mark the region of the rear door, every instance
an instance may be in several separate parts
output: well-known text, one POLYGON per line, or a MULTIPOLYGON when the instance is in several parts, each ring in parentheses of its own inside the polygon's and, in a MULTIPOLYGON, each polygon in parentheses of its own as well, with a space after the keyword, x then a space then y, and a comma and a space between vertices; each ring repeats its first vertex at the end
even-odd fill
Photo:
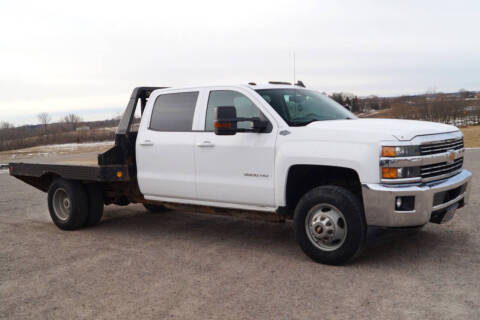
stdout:
POLYGON ((137 174, 139 186, 146 199, 155 200, 164 200, 181 198, 186 199, 196 199, 195 180, 195 163, 194 158, 195 134, 192 130, 195 109, 200 96, 200 90, 168 91, 157 96, 152 104, 148 105, 142 118, 136 144, 137 174))
MULTIPOLYGON (((274 161, 276 134, 276 124, 264 114, 255 102, 255 98, 246 92, 242 92, 238 89, 206 90, 202 111, 198 116, 203 118, 199 125, 199 131, 196 138, 195 153, 197 168, 197 196, 202 200, 234 204, 267 207, 274 207, 274 161), (230 136, 218 136, 213 131, 213 119, 214 109, 219 106, 234 106, 237 110, 237 117, 261 117, 270 121, 269 129, 264 133, 240 132, 230 136)), ((246 129, 251 128, 252 122, 239 122, 237 127, 246 129)))

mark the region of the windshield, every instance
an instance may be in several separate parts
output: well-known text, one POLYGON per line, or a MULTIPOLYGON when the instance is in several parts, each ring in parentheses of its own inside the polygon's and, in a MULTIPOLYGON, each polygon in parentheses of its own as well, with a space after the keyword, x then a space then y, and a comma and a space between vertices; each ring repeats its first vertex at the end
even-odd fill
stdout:
POLYGON ((266 89, 256 90, 257 93, 261 95, 264 100, 268 102, 277 113, 287 122, 289 126, 304 126, 315 121, 331 120, 350 119, 356 119, 356 116, 354 115, 344 107, 322 93, 311 90, 297 89, 266 89))

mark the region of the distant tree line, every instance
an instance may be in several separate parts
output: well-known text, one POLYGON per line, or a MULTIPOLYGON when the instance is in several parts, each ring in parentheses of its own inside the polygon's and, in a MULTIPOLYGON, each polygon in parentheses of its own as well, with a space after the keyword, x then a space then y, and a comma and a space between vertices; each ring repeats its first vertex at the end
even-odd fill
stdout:
POLYGON ((37 115, 38 125, 25 125, 17 127, 6 121, 0 122, 0 151, 31 147, 39 145, 50 144, 95 141, 110 140, 114 140, 114 128, 118 127, 119 119, 114 119, 99 121, 85 122, 81 117, 75 114, 68 114, 58 122, 52 124, 52 118, 50 114, 46 113, 41 113, 37 115), (82 126, 86 126, 89 130, 81 131, 76 131, 82 126))
POLYGON ((462 89, 455 93, 437 93, 434 88, 430 88, 424 95, 409 96, 405 96, 390 98, 391 109, 373 116, 406 119, 422 120, 452 124, 459 126, 476 125, 480 124, 480 101, 475 92, 467 91, 462 89))
POLYGON ((380 97, 373 95, 360 98, 354 95, 342 93, 332 93, 330 97, 351 111, 362 116, 425 120, 452 124, 460 126, 473 125, 480 124, 480 96, 475 92, 461 89, 457 92, 449 93, 442 93, 436 92, 435 86, 427 90, 424 94, 393 97, 380 97))
POLYGON ((368 110, 379 110, 386 109, 390 108, 391 104, 389 98, 381 98, 377 96, 373 95, 363 98, 358 98, 358 96, 350 96, 340 93, 334 93, 330 95, 330 99, 331 98, 351 111, 355 113, 362 113, 368 110))
POLYGON ((415 101, 409 100, 406 103, 401 101, 392 103, 391 117, 396 118, 422 120, 445 123, 463 126, 464 125, 473 125, 480 124, 480 103, 476 101, 471 102, 467 101, 463 98, 457 97, 433 96, 426 96, 416 99, 415 101))

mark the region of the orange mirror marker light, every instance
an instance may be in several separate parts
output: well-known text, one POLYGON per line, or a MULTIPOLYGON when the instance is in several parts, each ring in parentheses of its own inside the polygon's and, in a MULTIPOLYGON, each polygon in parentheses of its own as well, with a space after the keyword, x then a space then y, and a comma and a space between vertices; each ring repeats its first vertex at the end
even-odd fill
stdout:
POLYGON ((218 121, 214 122, 214 127, 217 128, 230 128, 232 127, 232 123, 230 122, 216 122, 218 121))

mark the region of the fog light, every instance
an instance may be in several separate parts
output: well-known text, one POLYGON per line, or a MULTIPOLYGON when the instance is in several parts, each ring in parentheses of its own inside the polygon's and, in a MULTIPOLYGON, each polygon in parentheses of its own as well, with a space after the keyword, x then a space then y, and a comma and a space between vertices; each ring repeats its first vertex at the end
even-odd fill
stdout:
POLYGON ((400 197, 396 197, 396 208, 397 210, 402 207, 402 198, 400 197))
POLYGON ((402 197, 396 197, 395 202, 395 210, 398 211, 414 211, 415 207, 415 197, 413 196, 404 196, 402 197))

